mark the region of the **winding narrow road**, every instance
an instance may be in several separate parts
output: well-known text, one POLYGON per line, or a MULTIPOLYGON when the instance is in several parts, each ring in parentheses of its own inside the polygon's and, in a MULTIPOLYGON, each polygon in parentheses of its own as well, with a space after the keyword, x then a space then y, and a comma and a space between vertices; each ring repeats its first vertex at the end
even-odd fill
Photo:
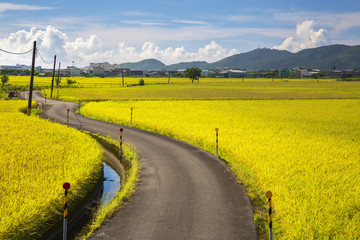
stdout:
MULTIPOLYGON (((66 111, 70 108, 70 126, 78 129, 100 134, 118 139, 120 126, 124 128, 123 139, 137 147, 141 161, 141 177, 135 193, 128 204, 118 212, 111 219, 98 229, 90 239, 132 239, 136 240, 151 239, 158 240, 199 239, 215 240, 244 239, 248 240, 257 238, 253 217, 251 204, 247 195, 242 186, 237 181, 235 176, 224 163, 211 154, 195 146, 161 135, 133 128, 86 118, 74 112, 78 104, 51 100, 46 101, 52 105, 43 112, 43 116, 66 124, 66 111)), ((32 99, 43 104, 44 100, 36 91, 32 99)))

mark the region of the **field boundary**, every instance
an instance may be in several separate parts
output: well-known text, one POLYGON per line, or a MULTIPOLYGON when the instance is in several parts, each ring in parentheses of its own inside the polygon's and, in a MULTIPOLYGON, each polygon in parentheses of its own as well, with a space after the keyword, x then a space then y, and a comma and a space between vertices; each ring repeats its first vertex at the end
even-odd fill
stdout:
POLYGON ((121 185, 120 189, 114 198, 98 213, 94 214, 89 224, 84 227, 81 232, 77 235, 76 239, 85 239, 91 236, 100 226, 111 218, 115 212, 124 206, 129 201, 131 196, 135 192, 135 188, 139 178, 139 173, 140 169, 139 160, 135 147, 125 143, 123 162, 120 164, 119 151, 119 147, 116 140, 109 137, 104 137, 98 134, 87 133, 100 143, 104 151, 104 162, 108 164, 116 173, 120 175, 120 179, 121 185))

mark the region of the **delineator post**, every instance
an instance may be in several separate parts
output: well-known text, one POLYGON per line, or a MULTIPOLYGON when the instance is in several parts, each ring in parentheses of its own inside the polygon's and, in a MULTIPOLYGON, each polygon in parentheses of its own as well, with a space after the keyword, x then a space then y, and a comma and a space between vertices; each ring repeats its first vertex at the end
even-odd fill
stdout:
POLYGON ((67 124, 69 124, 69 111, 71 110, 67 109, 67 124))
POLYGON ((219 157, 218 152, 218 133, 219 129, 217 128, 215 128, 216 134, 216 157, 219 157))
POLYGON ((134 107, 131 107, 131 113, 130 124, 132 127, 132 121, 133 111, 134 107))
POLYGON ((123 128, 120 128, 120 140, 119 138, 120 144, 120 151, 119 149, 120 155, 120 162, 122 162, 122 157, 123 153, 122 146, 122 138, 123 128))
POLYGON ((272 193, 271 191, 267 191, 265 194, 265 195, 268 199, 268 206, 269 214, 268 218, 269 230, 269 240, 272 240, 273 239, 272 224, 272 203, 271 199, 272 197, 272 193))
POLYGON ((63 230, 63 240, 67 240, 67 223, 68 207, 68 189, 70 189, 70 183, 67 182, 63 184, 63 188, 65 189, 64 208, 64 213, 63 230))

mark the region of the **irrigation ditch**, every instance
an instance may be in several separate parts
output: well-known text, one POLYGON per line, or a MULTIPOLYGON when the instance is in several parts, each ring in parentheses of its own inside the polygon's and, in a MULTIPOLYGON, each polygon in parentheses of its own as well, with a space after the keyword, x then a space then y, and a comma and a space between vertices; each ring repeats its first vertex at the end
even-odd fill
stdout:
MULTIPOLYGON (((103 175, 98 178, 92 191, 80 202, 78 202, 76 206, 69 207, 67 232, 67 239, 71 240, 88 233, 87 226, 90 225, 96 219, 96 215, 113 200, 120 190, 122 185, 125 181, 126 173, 126 169, 131 168, 131 164, 125 159, 121 162, 119 155, 119 147, 114 145, 114 143, 110 143, 107 139, 96 134, 85 132, 90 136, 96 140, 101 146, 103 150, 103 175)), ((63 219, 60 220, 44 234, 41 240, 59 240, 63 239, 63 219)), ((39 117, 46 119, 46 118, 42 113, 41 109, 35 111, 39 117)), ((45 104, 41 102, 36 102, 39 108, 44 108, 45 104)), ((22 99, 26 99, 25 92, 21 92, 20 97, 22 99)))
MULTIPOLYGON (((85 197, 84 201, 78 203, 76 207, 72 208, 69 213, 68 222, 68 239, 75 239, 80 232, 89 224, 91 224, 92 220, 96 217, 96 214, 112 200, 120 189, 122 184, 125 180, 125 170, 118 157, 103 145, 102 146, 104 151, 103 156, 104 174, 97 181, 96 187, 93 190, 89 195, 85 197)), ((43 236, 42 240, 52 240, 63 239, 63 222, 61 220, 43 236)))

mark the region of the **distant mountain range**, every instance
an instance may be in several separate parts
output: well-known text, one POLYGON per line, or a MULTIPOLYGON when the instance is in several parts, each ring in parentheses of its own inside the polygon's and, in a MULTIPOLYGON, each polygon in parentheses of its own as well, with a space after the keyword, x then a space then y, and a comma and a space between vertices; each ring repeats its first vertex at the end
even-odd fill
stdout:
POLYGON ((213 63, 208 63, 204 61, 184 62, 170 65, 166 65, 160 61, 153 59, 141 60, 143 61, 132 63, 126 63, 120 64, 120 68, 129 68, 139 70, 179 70, 193 67, 197 67, 203 70, 228 67, 246 70, 258 70, 281 69, 290 69, 296 67, 302 67, 310 69, 330 70, 334 67, 339 70, 354 69, 360 70, 360 45, 355 46, 339 45, 330 45, 328 46, 302 50, 296 53, 292 53, 284 50, 266 49, 256 49, 249 52, 234 55, 213 63))

